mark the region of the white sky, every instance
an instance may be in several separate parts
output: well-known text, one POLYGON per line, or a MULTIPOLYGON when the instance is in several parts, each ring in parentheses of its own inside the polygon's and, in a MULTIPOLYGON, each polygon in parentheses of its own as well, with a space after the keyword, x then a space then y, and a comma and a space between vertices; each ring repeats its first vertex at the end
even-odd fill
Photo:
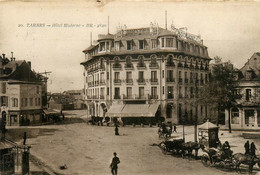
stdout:
POLYGON ((49 27, 35 28, 26 27, 28 23, 41 23, 50 24, 59 23, 86 24, 107 24, 107 16, 110 16, 110 33, 115 33, 118 24, 126 24, 128 28, 148 27, 151 22, 157 21, 160 27, 165 27, 165 9, 168 13, 168 29, 173 21, 176 27, 187 27, 189 33, 198 34, 200 33, 205 44, 208 48, 211 59, 217 55, 221 57, 225 60, 231 60, 239 69, 249 59, 254 52, 260 52, 260 2, 151 2, 137 2, 101 1, 106 3, 96 3, 95 0, 90 2, 83 1, 59 2, 20 2, 16 1, 4 2, 0 2, 0 54, 6 53, 9 58, 13 50, 15 59, 32 61, 32 68, 38 72, 51 71, 49 78, 48 90, 52 92, 60 92, 71 89, 83 89, 83 67, 79 63, 85 60, 82 51, 90 45, 90 32, 92 32, 93 39, 97 39, 98 34, 103 34, 107 33, 107 27, 99 28, 95 27, 91 28, 87 27, 75 28, 53 28, 49 27), (23 24, 25 27, 18 27, 18 24, 23 24))

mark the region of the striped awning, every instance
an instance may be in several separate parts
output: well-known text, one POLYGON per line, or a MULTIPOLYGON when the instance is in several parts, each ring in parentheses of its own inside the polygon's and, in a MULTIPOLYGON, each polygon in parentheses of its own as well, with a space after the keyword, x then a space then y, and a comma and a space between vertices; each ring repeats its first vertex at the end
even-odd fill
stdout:
POLYGON ((155 114, 158 109, 158 108, 160 104, 158 103, 154 103, 152 104, 134 104, 116 105, 112 105, 106 114, 106 116, 111 117, 155 117, 155 114))

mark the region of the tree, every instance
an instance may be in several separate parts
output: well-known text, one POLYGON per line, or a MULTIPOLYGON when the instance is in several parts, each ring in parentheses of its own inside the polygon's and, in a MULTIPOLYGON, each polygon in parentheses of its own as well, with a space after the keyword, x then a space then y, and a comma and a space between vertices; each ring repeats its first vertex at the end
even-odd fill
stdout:
POLYGON ((233 75, 233 65, 230 61, 226 62, 222 62, 221 58, 217 56, 217 57, 214 58, 215 62, 212 66, 210 74, 209 83, 207 84, 202 88, 200 90, 201 95, 200 96, 200 100, 209 105, 214 109, 214 108, 218 111, 217 122, 217 126, 219 122, 219 116, 221 108, 222 109, 227 109, 229 112, 229 132, 231 133, 230 109, 235 105, 235 98, 236 98, 234 93, 235 87, 235 83, 233 75))

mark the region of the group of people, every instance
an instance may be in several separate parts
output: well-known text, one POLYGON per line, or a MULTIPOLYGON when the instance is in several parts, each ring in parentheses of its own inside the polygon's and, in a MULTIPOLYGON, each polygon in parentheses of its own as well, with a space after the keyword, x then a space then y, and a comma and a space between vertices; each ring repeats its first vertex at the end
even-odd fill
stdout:
POLYGON ((257 150, 255 145, 253 141, 251 144, 251 146, 248 140, 244 145, 245 150, 245 154, 248 155, 256 156, 255 151, 257 150))

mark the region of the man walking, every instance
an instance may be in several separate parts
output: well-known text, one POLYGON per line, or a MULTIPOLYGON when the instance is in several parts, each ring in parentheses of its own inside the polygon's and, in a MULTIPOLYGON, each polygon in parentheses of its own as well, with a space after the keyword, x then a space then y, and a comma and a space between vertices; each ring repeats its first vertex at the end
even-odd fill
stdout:
POLYGON ((117 175, 118 165, 120 162, 119 157, 118 159, 117 154, 118 153, 114 152, 114 156, 110 165, 112 175, 117 175))
POLYGON ((175 124, 174 125, 174 131, 172 131, 177 133, 177 128, 175 124))
POLYGON ((249 142, 248 140, 244 145, 245 150, 245 154, 248 155, 249 153, 249 145, 250 147, 249 142))

